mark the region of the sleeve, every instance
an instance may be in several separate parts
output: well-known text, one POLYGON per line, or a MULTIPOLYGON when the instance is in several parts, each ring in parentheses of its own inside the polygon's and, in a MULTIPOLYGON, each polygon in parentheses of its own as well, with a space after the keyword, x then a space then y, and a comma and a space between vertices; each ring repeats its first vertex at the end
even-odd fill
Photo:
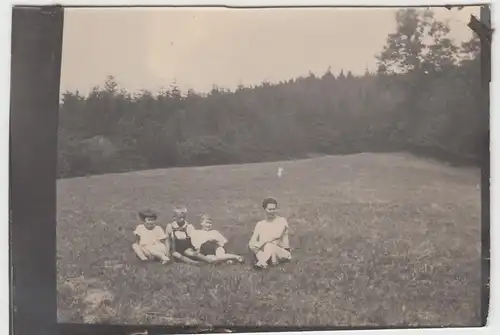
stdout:
POLYGON ((139 236, 141 236, 142 231, 141 227, 142 229, 142 225, 138 225, 134 231, 133 234, 139 236))

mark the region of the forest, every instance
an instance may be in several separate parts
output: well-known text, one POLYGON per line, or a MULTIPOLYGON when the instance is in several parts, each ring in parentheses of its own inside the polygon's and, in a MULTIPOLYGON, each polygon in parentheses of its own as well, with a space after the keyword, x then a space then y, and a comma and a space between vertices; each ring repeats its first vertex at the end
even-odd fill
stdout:
POLYGON ((253 86, 238 86, 234 91, 215 86, 207 94, 190 90, 183 92, 173 83, 165 90, 155 93, 147 91, 132 94, 119 86, 119 74, 109 75, 102 86, 95 86, 87 96, 77 92, 63 92, 59 112, 58 157, 58 177, 63 178, 116 172, 184 166, 231 164, 304 158, 319 155, 334 155, 364 152, 409 152, 462 165, 480 165, 488 133, 488 115, 482 108, 480 41, 474 34, 470 40, 457 44, 452 40, 448 23, 437 20, 430 10, 413 8, 397 10, 395 31, 387 36, 386 43, 376 57, 378 70, 354 76, 348 69, 333 74, 328 67, 321 76, 311 73, 274 83, 266 82, 253 86))

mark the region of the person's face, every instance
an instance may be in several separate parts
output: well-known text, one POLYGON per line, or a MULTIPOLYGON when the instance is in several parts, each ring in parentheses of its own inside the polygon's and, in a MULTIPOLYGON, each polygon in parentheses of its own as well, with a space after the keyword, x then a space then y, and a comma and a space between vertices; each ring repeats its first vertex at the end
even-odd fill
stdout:
POLYGON ((174 217, 175 217, 176 222, 180 225, 183 225, 185 223, 186 219, 186 213, 184 212, 177 212, 174 217))
POLYGON ((212 224, 211 220, 203 220, 202 219, 201 224, 202 229, 207 230, 211 230, 212 226, 212 224))
POLYGON ((276 204, 271 204, 267 204, 267 205, 265 209, 266 217, 269 219, 274 219, 276 216, 277 212, 277 208, 276 204))
POLYGON ((148 217, 144 219, 145 227, 150 230, 154 228, 155 226, 156 220, 154 218, 148 217))

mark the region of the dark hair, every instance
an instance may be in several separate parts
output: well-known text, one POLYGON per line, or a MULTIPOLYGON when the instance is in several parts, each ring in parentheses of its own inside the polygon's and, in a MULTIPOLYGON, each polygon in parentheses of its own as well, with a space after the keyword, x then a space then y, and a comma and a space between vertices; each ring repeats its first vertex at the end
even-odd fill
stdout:
POLYGON ((264 199, 262 205, 262 206, 265 210, 269 204, 275 204, 277 208, 278 204, 277 200, 271 197, 267 197, 269 198, 264 199))
POLYGON ((150 218, 154 220, 156 220, 158 216, 157 213, 152 210, 148 209, 139 212, 139 218, 143 221, 145 221, 146 218, 150 218))

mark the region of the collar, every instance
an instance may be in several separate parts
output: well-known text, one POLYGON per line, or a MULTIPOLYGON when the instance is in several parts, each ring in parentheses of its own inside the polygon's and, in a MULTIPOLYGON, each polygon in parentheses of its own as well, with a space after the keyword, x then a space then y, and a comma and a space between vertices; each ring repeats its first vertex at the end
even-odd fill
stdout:
POLYGON ((172 222, 172 227, 175 229, 180 229, 185 228, 187 227, 189 223, 186 220, 185 223, 182 227, 180 226, 179 225, 176 221, 175 221, 172 222))

